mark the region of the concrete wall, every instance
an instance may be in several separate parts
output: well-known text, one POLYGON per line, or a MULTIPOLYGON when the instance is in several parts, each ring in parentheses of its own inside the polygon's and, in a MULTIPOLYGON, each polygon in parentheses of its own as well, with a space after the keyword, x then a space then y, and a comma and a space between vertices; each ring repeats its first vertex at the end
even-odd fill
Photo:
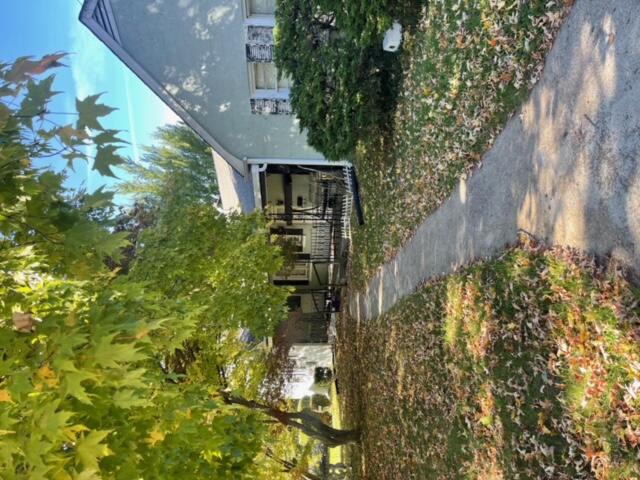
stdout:
POLYGON ((245 51, 246 38, 245 15, 242 0, 110 0, 124 49, 186 109, 198 123, 218 141, 222 147, 238 158, 287 158, 322 159, 321 155, 307 145, 305 135, 300 133, 294 115, 257 115, 251 113, 249 77, 245 51))

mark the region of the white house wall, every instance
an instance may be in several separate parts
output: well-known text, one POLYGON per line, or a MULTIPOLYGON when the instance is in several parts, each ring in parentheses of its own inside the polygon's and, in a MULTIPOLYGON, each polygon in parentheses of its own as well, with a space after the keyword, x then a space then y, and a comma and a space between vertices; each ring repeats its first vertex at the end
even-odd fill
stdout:
MULTIPOLYGON (((311 176, 307 174, 291 174, 291 183, 292 197, 295 208, 308 208, 312 206, 311 199, 311 176), (298 196, 303 199, 303 204, 299 207, 297 203, 298 196)), ((266 176, 266 203, 272 206, 284 205, 284 196, 283 175, 278 173, 268 173, 266 176)))
POLYGON ((111 6, 123 48, 156 81, 225 149, 238 158, 269 158, 321 160, 322 156, 307 145, 305 135, 300 133, 294 116, 281 114, 259 115, 251 113, 250 100, 249 71, 246 59, 246 19, 242 0, 111 0, 111 6))
POLYGON ((333 361, 332 348, 329 344, 321 345, 304 345, 298 344, 292 346, 289 352, 289 358, 293 363, 293 374, 291 380, 287 383, 286 390, 286 394, 287 398, 298 399, 318 393, 328 394, 328 387, 318 389, 314 388, 314 376, 316 367, 333 368, 333 361))

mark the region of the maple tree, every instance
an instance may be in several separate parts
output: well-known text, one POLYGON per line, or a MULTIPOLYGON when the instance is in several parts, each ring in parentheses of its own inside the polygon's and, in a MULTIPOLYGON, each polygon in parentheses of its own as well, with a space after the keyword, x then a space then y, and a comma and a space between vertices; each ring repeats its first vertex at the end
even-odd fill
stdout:
MULTIPOLYGON (((328 445, 335 445, 357 440, 359 432, 335 430, 323 423, 311 412, 289 412, 252 400, 260 395, 269 397, 269 389, 276 385, 265 385, 270 357, 279 353, 259 348, 245 349, 229 331, 238 327, 247 327, 258 338, 271 334, 274 328, 286 315, 285 305, 289 290, 272 285, 268 279, 281 269, 284 261, 278 247, 269 244, 265 220, 262 215, 222 215, 212 204, 217 195, 217 184, 207 145, 186 126, 179 124, 158 130, 156 146, 148 149, 143 163, 127 167, 134 178, 122 186, 122 190, 134 194, 138 200, 155 206, 155 223, 138 237, 137 257, 129 275, 139 281, 151 284, 167 298, 189 298, 190 311, 197 312, 197 329, 176 353, 165 359, 166 365, 181 374, 188 373, 189 381, 206 382, 224 372, 220 385, 234 390, 234 396, 219 390, 219 395, 226 404, 243 406, 266 415, 289 427, 296 428, 328 445)), ((270 377, 268 384, 277 380, 270 377)))
MULTIPOLYGON (((273 287, 268 276, 283 267, 279 248, 268 244, 264 220, 260 215, 224 217, 210 201, 216 187, 211 177, 194 175, 193 162, 156 162, 157 190, 146 191, 150 214, 133 238, 127 226, 114 229, 108 213, 113 210, 112 193, 100 189, 92 193, 70 191, 63 186, 66 172, 76 160, 91 162, 94 169, 110 176, 113 166, 127 166, 127 160, 118 154, 118 132, 102 128, 100 119, 112 111, 95 95, 76 102, 78 120, 73 124, 58 125, 48 107, 53 96, 53 75, 39 78, 61 64, 63 53, 36 59, 25 57, 0 66, 0 470, 6 479, 177 478, 259 478, 260 462, 255 461, 263 447, 269 427, 261 410, 228 405, 226 395, 258 396, 266 351, 247 347, 236 335, 238 326, 249 327, 258 335, 267 334, 286 313, 286 290, 273 287), (61 173, 34 167, 34 161, 49 157, 67 164, 61 173), (116 267, 132 241, 137 243, 124 273, 116 267), (195 184, 206 185, 197 196, 186 195, 195 184), (90 157, 88 146, 94 146, 95 157, 90 157)), ((178 129, 164 133, 175 140, 186 132, 178 129)))
POLYGON ((186 299, 164 297, 161 290, 129 276, 116 276, 103 263, 105 256, 118 260, 120 248, 127 244, 128 231, 113 232, 92 217, 96 209, 109 205, 112 194, 99 190, 93 193, 67 191, 63 186, 65 174, 33 167, 33 160, 54 156, 70 163, 76 159, 93 161, 93 169, 112 175, 112 167, 126 162, 116 153, 121 142, 113 131, 103 129, 99 119, 113 110, 97 102, 99 95, 77 101, 78 119, 74 125, 58 125, 47 110, 54 94, 52 74, 41 80, 37 77, 60 64, 63 54, 36 59, 24 58, 0 66, 0 267, 0 290, 2 325, 0 329, 0 468, 3 478, 98 478, 103 474, 122 478, 199 477, 238 478, 250 477, 265 429, 257 413, 231 410, 213 397, 206 382, 168 381, 169 375, 160 367, 167 353, 177 350, 198 326, 198 313, 186 299), (86 155, 88 144, 96 147, 95 159, 86 155))

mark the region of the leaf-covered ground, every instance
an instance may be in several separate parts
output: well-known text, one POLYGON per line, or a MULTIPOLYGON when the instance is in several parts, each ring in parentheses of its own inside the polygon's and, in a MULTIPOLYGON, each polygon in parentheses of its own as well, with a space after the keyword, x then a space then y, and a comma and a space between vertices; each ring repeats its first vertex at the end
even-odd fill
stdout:
POLYGON ((350 452, 359 478, 376 479, 588 479, 640 479, 640 295, 612 265, 604 269, 572 250, 540 248, 528 242, 490 262, 474 266, 426 286, 375 321, 359 325, 345 315, 339 322, 338 377, 343 387, 345 424, 362 426, 363 444, 350 452))
POLYGON ((572 0, 432 0, 422 12, 416 26, 406 33, 402 55, 403 79, 389 136, 373 136, 359 145, 355 161, 360 182, 366 225, 354 232, 353 274, 356 285, 362 285, 372 270, 394 255, 395 251, 411 236, 415 229, 451 192, 459 178, 478 165, 482 154, 488 150, 511 114, 516 110, 540 76, 545 58, 572 0))

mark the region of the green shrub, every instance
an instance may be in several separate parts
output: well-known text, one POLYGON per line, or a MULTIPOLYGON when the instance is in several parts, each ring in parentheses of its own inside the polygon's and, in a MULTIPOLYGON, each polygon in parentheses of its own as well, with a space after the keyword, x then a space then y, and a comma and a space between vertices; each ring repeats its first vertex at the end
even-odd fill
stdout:
POLYGON ((390 28, 394 19, 401 19, 415 2, 400 2, 388 0, 369 1, 357 0, 346 2, 334 0, 278 0, 276 13, 277 27, 275 34, 276 48, 276 63, 279 70, 292 77, 291 98, 292 106, 300 121, 300 128, 307 131, 309 144, 329 158, 335 160, 347 157, 353 153, 358 140, 383 123, 393 101, 394 66, 397 62, 397 55, 382 51, 382 41, 385 31, 390 28))

